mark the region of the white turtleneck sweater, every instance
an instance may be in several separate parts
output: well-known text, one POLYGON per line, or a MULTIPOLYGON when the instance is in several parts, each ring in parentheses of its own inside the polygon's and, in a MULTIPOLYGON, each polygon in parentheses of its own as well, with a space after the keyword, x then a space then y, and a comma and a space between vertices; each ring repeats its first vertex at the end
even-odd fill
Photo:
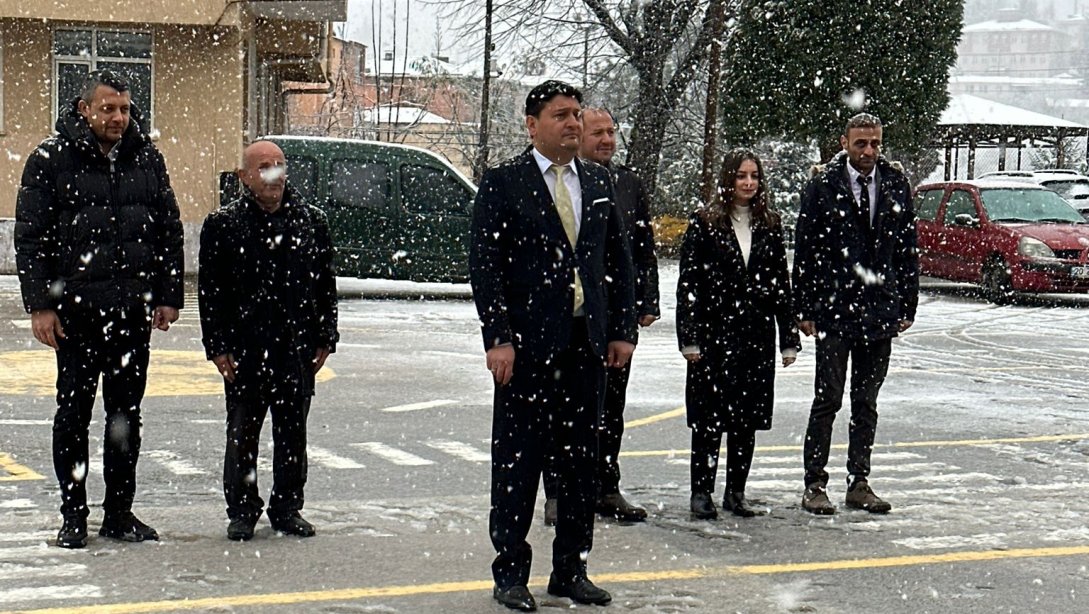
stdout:
POLYGON ((730 212, 731 223, 740 247, 744 263, 747 268, 750 253, 752 240, 751 219, 751 207, 748 205, 735 205, 730 212))

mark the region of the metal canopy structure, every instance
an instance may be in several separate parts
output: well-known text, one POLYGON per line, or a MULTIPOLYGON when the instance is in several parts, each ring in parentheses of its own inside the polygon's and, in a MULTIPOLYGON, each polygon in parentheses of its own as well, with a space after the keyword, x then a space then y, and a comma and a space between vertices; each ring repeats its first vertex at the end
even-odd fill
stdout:
POLYGON ((935 146, 945 150, 945 181, 956 179, 960 150, 967 147, 967 179, 975 178, 976 149, 999 149, 998 170, 1006 170, 1006 151, 1011 148, 1017 149, 1017 168, 1020 169, 1022 149, 1026 146, 1047 146, 1055 149, 1057 166, 1061 168, 1066 165, 1065 138, 1086 137, 1089 152, 1089 126, 966 94, 951 96, 949 105, 942 114, 935 131, 935 146))

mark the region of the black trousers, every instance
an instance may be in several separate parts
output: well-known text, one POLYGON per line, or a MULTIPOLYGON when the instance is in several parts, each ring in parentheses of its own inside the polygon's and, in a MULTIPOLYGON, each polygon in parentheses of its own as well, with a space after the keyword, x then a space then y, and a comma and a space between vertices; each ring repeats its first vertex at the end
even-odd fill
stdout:
POLYGON ((307 477, 306 424, 312 397, 309 390, 300 390, 297 386, 285 385, 277 392, 266 391, 260 395, 242 396, 228 394, 226 428, 226 446, 223 477, 223 485, 229 519, 255 520, 260 517, 264 503, 259 494, 257 479, 257 461, 260 435, 266 415, 272 414, 273 458, 273 484, 269 498, 268 515, 274 519, 285 518, 302 509, 304 504, 304 488, 307 477))
POLYGON ((871 468, 870 459, 878 422, 877 397, 887 373, 891 349, 891 339, 866 340, 845 338, 829 334, 816 340, 816 362, 815 395, 810 414, 803 450, 806 486, 817 484, 827 485, 828 475, 825 469, 828 459, 835 417, 842 405, 848 359, 851 364, 849 446, 846 466, 849 479, 868 477, 871 468))
MULTIPOLYGON (((598 430, 598 458, 596 466, 598 485, 598 498, 619 492, 620 474, 618 459, 624 431, 624 413, 626 402, 626 390, 629 380, 631 362, 620 368, 607 367, 606 372, 606 382, 602 413, 598 430)), ((547 465, 544 471, 544 487, 547 498, 554 499, 558 497, 558 479, 556 473, 547 465)))
POLYGON ((87 517, 88 433, 100 375, 102 382, 105 416, 103 469, 106 489, 103 504, 104 513, 110 515, 131 510, 136 488, 136 468, 141 442, 140 406, 145 391, 149 358, 150 322, 147 311, 141 307, 125 311, 102 312, 95 310, 77 317, 62 317, 66 338, 60 339, 57 352, 57 411, 54 418, 52 441, 54 466, 61 492, 61 513, 67 517, 87 517))
MULTIPOLYGON (((718 431, 711 431, 692 429, 692 443, 690 467, 692 494, 710 494, 714 492, 720 450, 723 433, 718 431)), ((744 493, 753 458, 755 446, 755 429, 736 429, 727 432, 727 448, 725 493, 744 493)))
POLYGON ((584 470, 596 461, 598 416, 604 384, 605 370, 602 359, 589 347, 585 321, 576 320, 570 346, 548 362, 516 357, 513 379, 505 386, 497 386, 494 397, 492 441, 490 536, 497 555, 491 567, 497 586, 526 585, 530 573, 532 550, 526 539, 531 526, 538 488, 547 455, 552 455, 551 464, 558 476, 558 515, 553 548, 552 564, 554 572, 562 579, 585 573, 585 556, 592 548, 596 483, 594 472, 584 470))

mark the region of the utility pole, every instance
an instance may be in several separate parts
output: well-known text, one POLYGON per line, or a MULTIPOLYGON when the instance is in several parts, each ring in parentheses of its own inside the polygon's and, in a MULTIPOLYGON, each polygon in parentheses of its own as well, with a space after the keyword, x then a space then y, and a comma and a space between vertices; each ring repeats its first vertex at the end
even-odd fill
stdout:
POLYGON ((493 0, 486 0, 485 19, 483 87, 482 89, 477 158, 473 167, 474 173, 474 179, 479 185, 483 172, 487 167, 489 155, 489 124, 490 88, 493 44, 492 39, 493 0))

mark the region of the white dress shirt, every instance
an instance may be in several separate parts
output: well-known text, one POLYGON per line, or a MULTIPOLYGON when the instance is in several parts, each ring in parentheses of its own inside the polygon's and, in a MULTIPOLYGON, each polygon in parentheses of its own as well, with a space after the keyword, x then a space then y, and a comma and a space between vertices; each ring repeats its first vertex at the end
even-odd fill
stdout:
MULTIPOLYGON (((872 225, 877 204, 877 185, 876 166, 868 175, 871 179, 868 185, 869 196, 870 222, 872 225)), ((851 189, 856 203, 860 203, 862 186, 858 182, 858 177, 863 175, 858 171, 848 162, 847 167, 851 189)))
MULTIPOLYGON (((566 166, 568 171, 564 173, 564 181, 569 193, 573 209, 576 228, 576 238, 581 228, 582 208, 582 199, 581 186, 575 162, 573 158, 566 166)), ((555 193, 556 175, 550 168, 554 163, 543 155, 534 147, 532 153, 539 167, 554 202, 555 202, 555 193)))

